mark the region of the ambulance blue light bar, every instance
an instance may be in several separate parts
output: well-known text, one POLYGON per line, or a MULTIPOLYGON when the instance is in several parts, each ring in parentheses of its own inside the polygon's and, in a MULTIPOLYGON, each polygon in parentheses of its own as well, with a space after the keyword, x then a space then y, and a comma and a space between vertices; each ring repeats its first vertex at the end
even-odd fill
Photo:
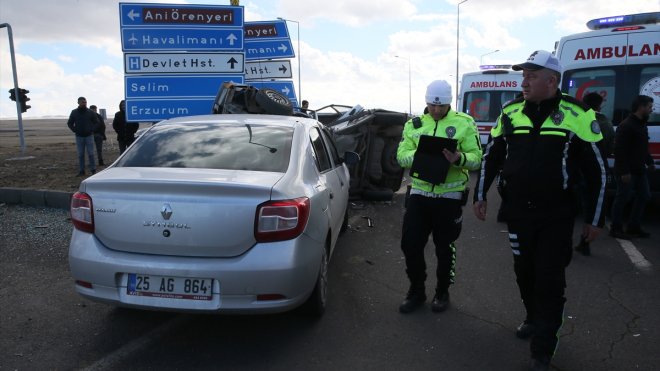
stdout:
POLYGON ((616 16, 594 19, 587 22, 587 27, 592 30, 596 30, 608 28, 613 28, 617 27, 660 23, 660 12, 651 12, 647 13, 643 13, 637 14, 616 16))
POLYGON ((480 65, 479 68, 480 70, 484 70, 503 69, 509 69, 513 66, 509 64, 505 64, 503 65, 480 65))

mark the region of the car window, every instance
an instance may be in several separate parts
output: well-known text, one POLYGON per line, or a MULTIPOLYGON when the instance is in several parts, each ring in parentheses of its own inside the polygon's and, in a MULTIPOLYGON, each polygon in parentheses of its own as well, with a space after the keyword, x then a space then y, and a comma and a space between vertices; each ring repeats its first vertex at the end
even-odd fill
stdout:
POLYGON ((325 130, 321 130, 320 132, 325 143, 327 149, 328 149, 330 157, 335 167, 340 165, 341 161, 336 147, 334 141, 328 134, 325 130))
POLYGON ((599 68, 595 69, 589 69, 573 73, 568 80, 568 94, 581 101, 584 96, 591 92, 597 92, 604 98, 601 106, 601 113, 608 117, 612 118, 614 113, 616 97, 616 73, 614 69, 608 68, 599 68))
POLYGON ((316 162, 318 168, 320 172, 324 172, 330 169, 332 165, 331 165, 329 156, 326 148, 318 128, 313 128, 310 132, 310 137, 314 150, 316 162))
POLYGON ((185 124, 155 126, 134 144, 118 162, 116 166, 125 167, 207 168, 212 169, 244 170, 261 171, 285 172, 288 167, 294 128, 265 125, 219 125, 211 123, 185 124))

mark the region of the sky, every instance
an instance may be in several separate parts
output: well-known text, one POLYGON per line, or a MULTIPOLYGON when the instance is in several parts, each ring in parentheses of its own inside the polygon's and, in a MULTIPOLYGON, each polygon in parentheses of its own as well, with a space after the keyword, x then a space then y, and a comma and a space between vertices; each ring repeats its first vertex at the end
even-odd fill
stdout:
MULTIPOLYGON (((456 76, 478 70, 480 64, 512 64, 524 62, 535 49, 551 50, 562 36, 587 31, 586 22, 598 17, 660 11, 660 0, 591 0, 468 0, 458 5, 459 0, 241 0, 246 21, 269 21, 281 18, 297 21, 287 23, 296 55, 291 61, 295 89, 308 101, 311 109, 334 104, 419 113, 423 110, 426 86, 433 80, 445 79, 455 88, 456 76), (457 75, 457 41, 459 50, 457 75)), ((1 0, 0 5, 0 24, 9 24, 12 30, 19 86, 29 90, 30 108, 22 118, 68 117, 79 96, 86 96, 89 105, 95 104, 112 118, 124 96, 124 69, 119 26, 119 0, 1 0)), ((13 79, 7 27, 0 29, 0 119, 16 119, 15 103, 10 100, 8 90, 13 88, 13 79)), ((229 0, 155 1, 123 1, 121 2, 229 5, 229 0)))

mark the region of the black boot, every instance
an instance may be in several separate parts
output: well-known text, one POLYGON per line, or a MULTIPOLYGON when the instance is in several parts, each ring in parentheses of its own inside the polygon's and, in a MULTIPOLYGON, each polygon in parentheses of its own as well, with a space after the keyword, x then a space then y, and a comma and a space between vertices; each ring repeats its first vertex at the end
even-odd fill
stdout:
POLYGON ((579 252, 583 255, 586 256, 590 256, 590 247, 589 242, 586 241, 584 237, 581 237, 579 244, 575 246, 575 250, 579 252))
POLYGON ((431 307, 432 311, 437 313, 445 311, 448 308, 449 304, 449 295, 448 291, 445 291, 441 292, 436 292, 431 307))
POLYGON ((424 286, 411 286, 403 302, 399 305, 399 311, 402 313, 409 313, 413 311, 423 305, 426 300, 425 290, 424 286))

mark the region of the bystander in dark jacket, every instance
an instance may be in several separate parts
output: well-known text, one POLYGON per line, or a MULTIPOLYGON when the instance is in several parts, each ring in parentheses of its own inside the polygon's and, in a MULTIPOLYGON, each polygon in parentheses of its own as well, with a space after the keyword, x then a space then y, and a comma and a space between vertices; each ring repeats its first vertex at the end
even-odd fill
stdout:
POLYGON ((78 107, 72 110, 69 118, 67 124, 71 131, 75 133, 79 164, 79 171, 77 176, 84 176, 85 161, 84 156, 86 152, 89 163, 89 169, 92 174, 96 172, 96 166, 94 162, 94 143, 93 134, 96 127, 99 123, 97 114, 87 108, 87 102, 85 97, 78 97, 78 107))
POLYGON ((94 140, 97 153, 98 161, 98 166, 104 166, 103 155, 103 143, 106 139, 105 130, 106 130, 106 126, 102 115, 98 113, 96 105, 91 105, 90 108, 97 116, 98 120, 98 124, 95 127, 93 132, 94 134, 94 140))
POLYGON ((98 123, 98 118, 96 114, 92 111, 86 107, 83 108, 79 107, 73 110, 72 110, 69 118, 67 122, 67 126, 71 129, 70 130, 80 137, 86 137, 94 134, 94 130, 98 123))
POLYGON ((117 134, 117 139, 119 146, 120 154, 124 152, 128 146, 132 144, 135 139, 135 134, 139 127, 139 123, 131 123, 126 121, 125 100, 122 100, 119 105, 119 111, 115 113, 113 121, 113 128, 117 134))
POLYGON ((612 124, 606 116, 600 112, 603 101, 603 97, 598 93, 592 92, 587 94, 583 97, 582 101, 594 111, 596 115, 596 120, 600 128, 603 138, 600 144, 601 148, 606 156, 610 156, 613 155, 614 149, 614 142, 615 132, 612 124))
POLYGON ((656 170, 652 157, 649 152, 649 141, 647 123, 653 110, 653 98, 643 95, 639 95, 633 101, 631 108, 631 114, 618 125, 615 137, 615 149, 614 178, 617 185, 617 191, 612 208, 612 224, 609 234, 616 238, 626 239, 634 237, 649 237, 649 233, 641 229, 641 221, 646 204, 651 196, 647 173, 656 170), (627 230, 623 231, 624 210, 627 203, 633 199, 627 230))

